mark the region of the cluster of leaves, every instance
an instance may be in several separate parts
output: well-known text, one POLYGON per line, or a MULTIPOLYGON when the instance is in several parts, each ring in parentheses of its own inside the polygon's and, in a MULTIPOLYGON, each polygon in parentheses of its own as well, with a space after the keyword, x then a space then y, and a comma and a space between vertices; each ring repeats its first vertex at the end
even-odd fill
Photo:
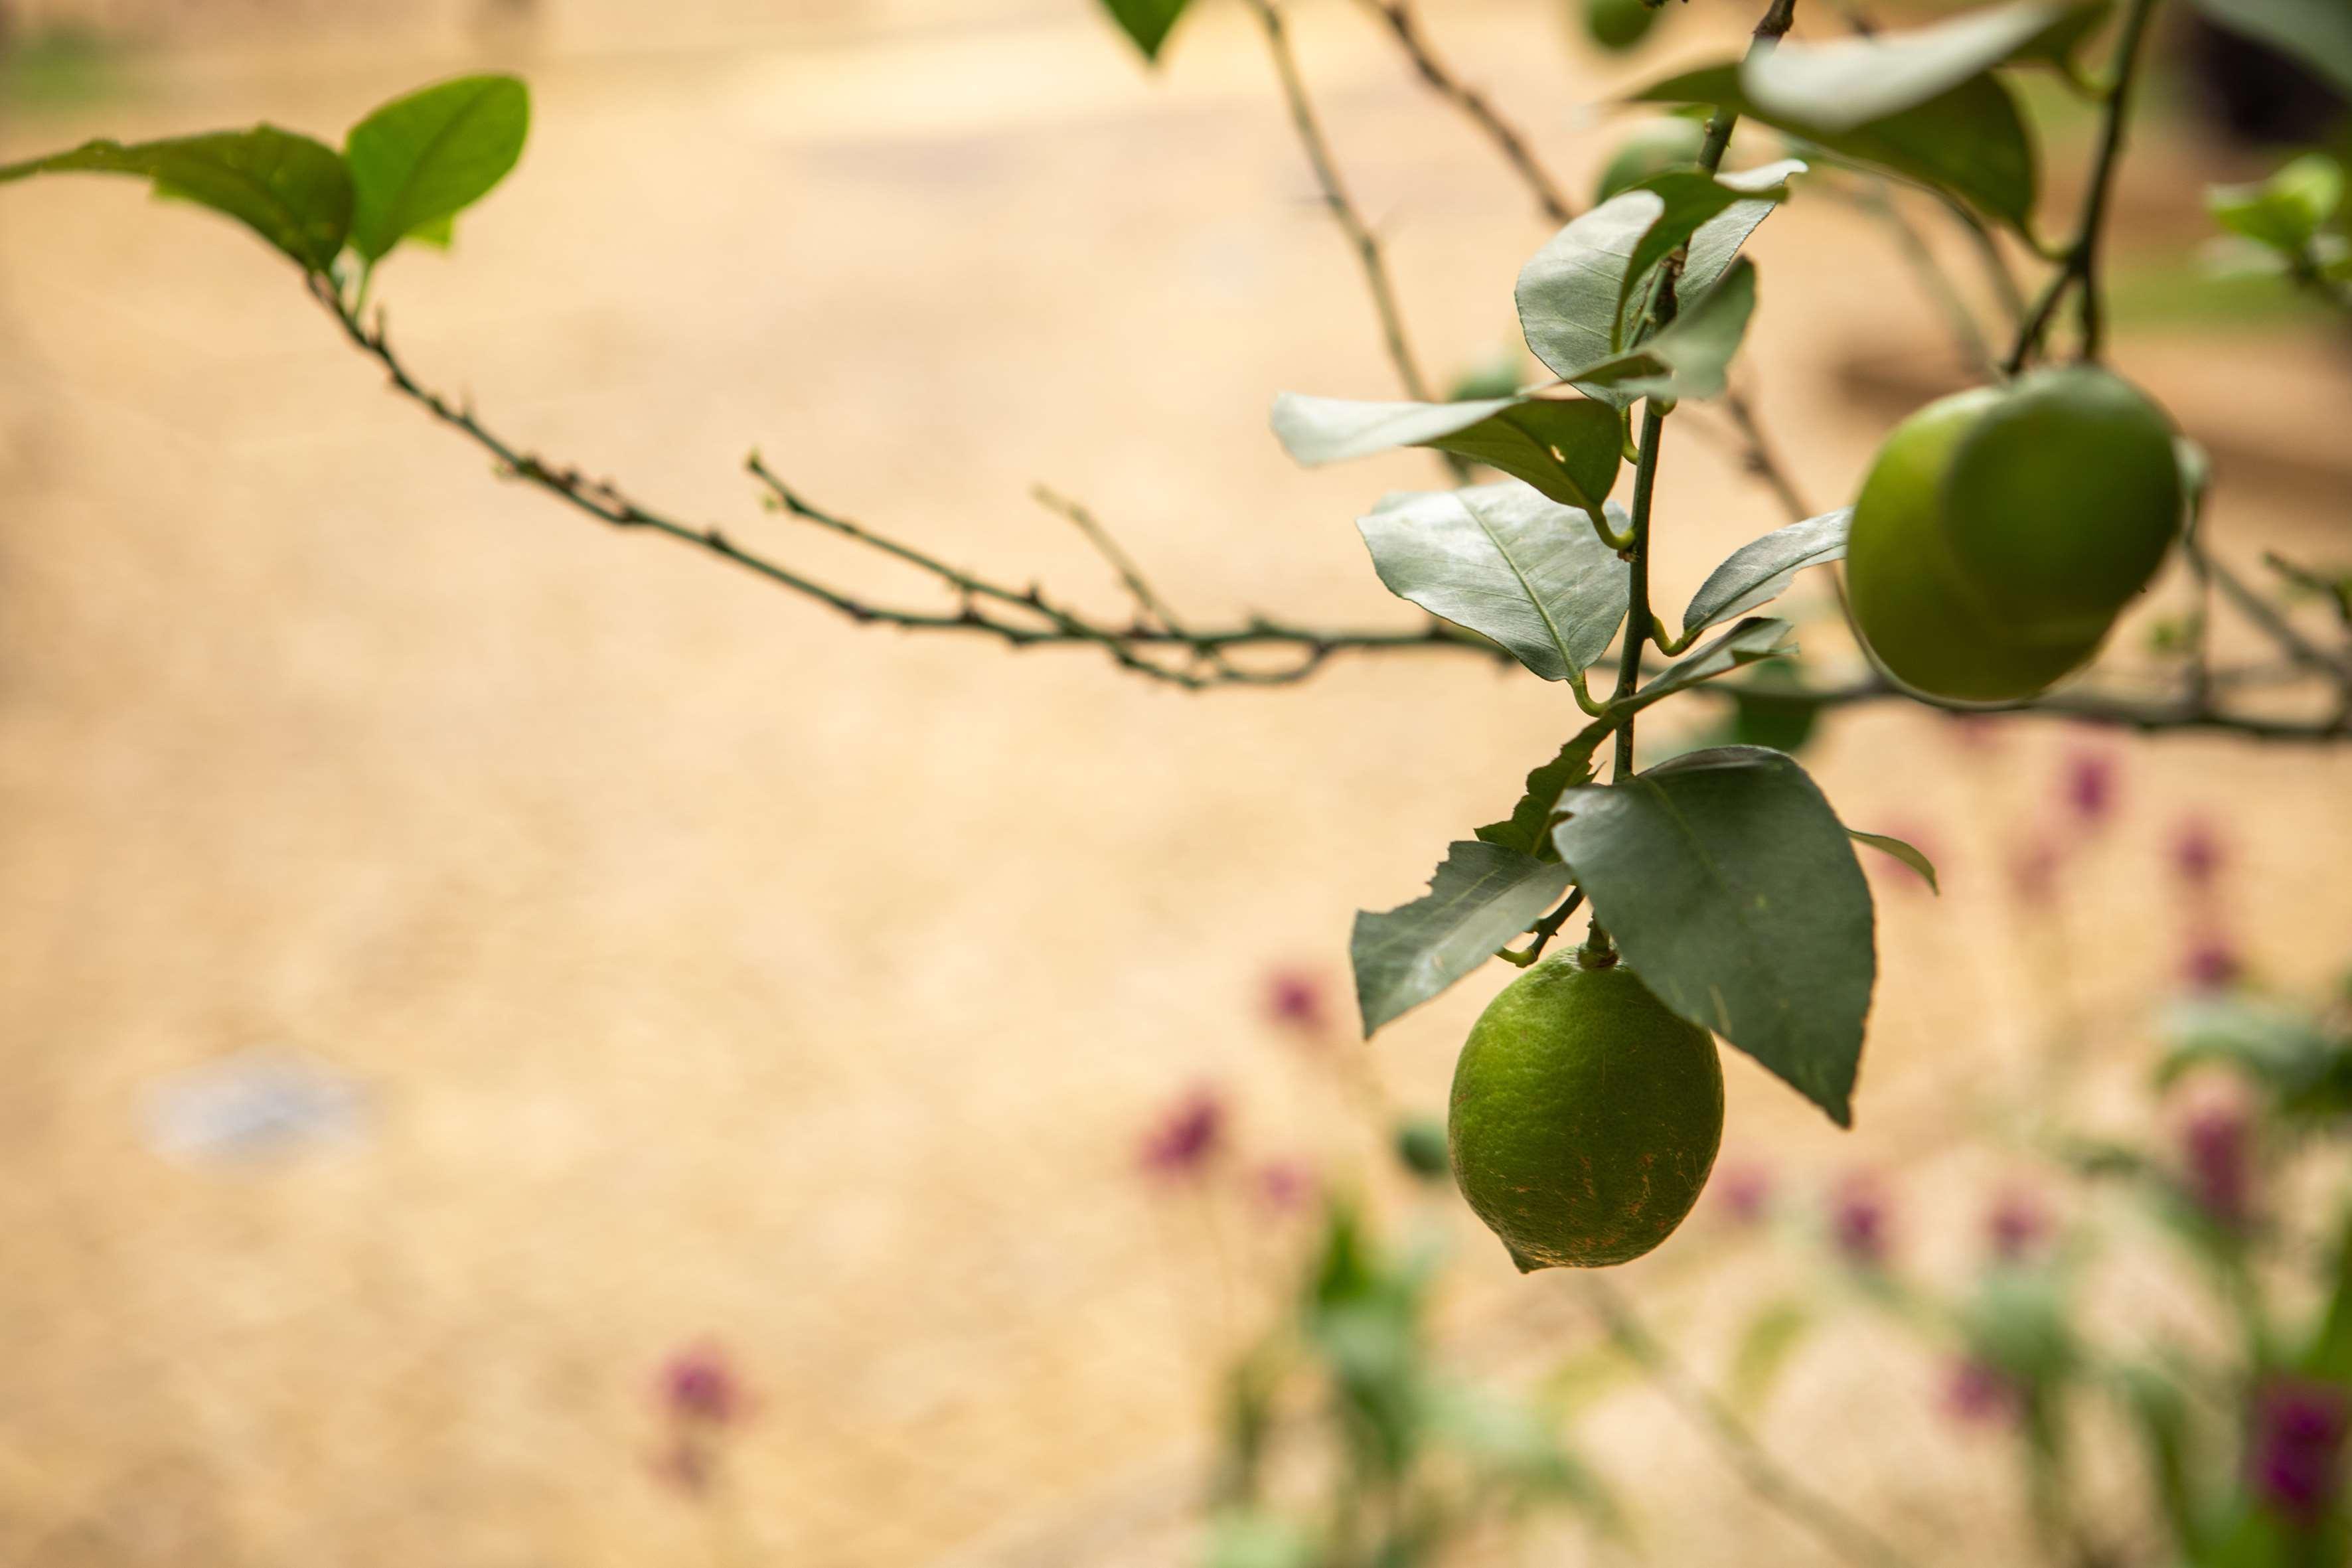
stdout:
POLYGON ((349 250, 363 276, 404 240, 446 247, 457 216, 493 189, 520 160, 529 127, 530 98, 524 84, 509 76, 482 75, 446 81, 385 103, 351 127, 341 153, 311 137, 268 125, 134 143, 99 139, 67 152, 0 167, 0 184, 44 174, 109 173, 148 178, 159 196, 196 203, 239 221, 311 275, 331 273, 349 250))
POLYGON ((1430 1248, 1391 1248, 1352 1203, 1331 1199, 1288 1321, 1234 1364, 1226 1390, 1221 1467, 1206 1559, 1209 1568, 1407 1568, 1443 1560, 1449 1548, 1486 1526, 1544 1508, 1570 1509, 1602 1533, 1616 1533, 1623 1522, 1609 1490, 1559 1438, 1553 1420, 1538 1408, 1499 1398, 1446 1374, 1433 1352, 1425 1315, 1437 1258, 1430 1248), (1302 1499, 1293 1476, 1321 1479, 1302 1499))

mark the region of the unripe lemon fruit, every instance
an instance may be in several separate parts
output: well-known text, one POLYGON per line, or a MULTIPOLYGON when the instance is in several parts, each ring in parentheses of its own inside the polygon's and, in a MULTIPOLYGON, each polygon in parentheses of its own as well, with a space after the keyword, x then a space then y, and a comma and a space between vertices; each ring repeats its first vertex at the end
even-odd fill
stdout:
POLYGON ((1641 42, 1657 20, 1657 10, 1640 0, 1583 0, 1583 16, 1586 31, 1595 43, 1611 51, 1626 51, 1641 42))
POLYGON ((1958 572, 1947 534, 1943 499, 1955 452, 2002 400, 2002 391, 1986 386, 1954 395, 1927 405, 1898 426, 1881 447, 1853 510, 1845 563, 1848 605, 1856 631, 1881 667, 1901 683, 1935 697, 1970 702, 2012 701, 2034 695, 2091 658, 2105 633, 2106 618, 2025 628, 2000 621, 1958 572))
POLYGON ((1724 1122, 1724 1080, 1709 1033, 1670 1011, 1622 963, 1595 968, 1576 952, 1544 959, 1504 989, 1477 1019, 1459 1057, 1451 1093, 1448 1131, 1454 1178, 1470 1206, 1504 1242, 1522 1272, 1547 1267, 1597 1267, 1627 1262, 1652 1250, 1678 1226, 1697 1200, 1718 1152, 1724 1122))
POLYGON ((2033 372, 2015 381, 1964 437, 1954 452, 1944 489, 1945 527, 1956 562, 1968 581, 2004 621, 2024 624, 2111 618, 2152 579, 2181 524, 2185 500, 2171 425, 2160 407, 2128 383, 2098 366, 2084 364, 2033 372))

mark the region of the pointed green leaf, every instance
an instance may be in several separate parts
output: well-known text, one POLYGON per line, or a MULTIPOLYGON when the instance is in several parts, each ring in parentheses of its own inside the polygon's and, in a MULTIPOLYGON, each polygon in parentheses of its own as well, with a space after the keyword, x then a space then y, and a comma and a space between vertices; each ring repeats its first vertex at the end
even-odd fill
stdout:
POLYGON ((1608 405, 1580 398, 1513 396, 1455 403, 1368 402, 1282 394, 1275 400, 1273 430, 1294 459, 1309 468, 1411 446, 1453 452, 1523 479, 1554 500, 1588 510, 1598 508, 1612 488, 1622 460, 1622 435, 1617 412, 1608 405))
POLYGON ((1920 877, 1934 893, 1940 895, 1940 888, 1934 866, 1925 854, 1907 842, 1896 837, 1848 828, 1848 835, 1854 841, 1875 848, 1892 857, 1920 877))
POLYGON ((1557 858, 1547 829, 1565 791, 1592 782, 1593 758, 1599 747, 1615 727, 1612 721, 1596 720, 1566 742, 1553 758, 1528 773, 1523 795, 1506 819, 1475 829, 1475 837, 1481 841, 1548 860, 1557 858))
POLYGON ((1585 668, 1606 650, 1625 614, 1629 576, 1623 563, 1599 539, 1586 516, 1549 500, 1524 484, 1509 480, 1457 490, 1393 494, 1358 523, 1382 582, 1397 595, 1496 641, 1544 679, 1561 680, 1585 668))
POLYGON ((1875 972, 1871 896, 1844 830, 1816 785, 1790 758, 1759 748, 1730 747, 1685 754, 1620 784, 1570 789, 1561 801, 1569 815, 1552 829, 1555 846, 1629 963, 1661 1001, 1747 1052, 1843 1125, 1851 1124, 1851 1099, 1875 972))
POLYGON ((1783 593, 1800 571, 1843 558, 1852 509, 1843 509, 1779 529, 1742 546, 1708 574, 1684 614, 1684 633, 1685 637, 1768 602, 1783 593))
POLYGON ((2344 95, 2352 96, 2352 8, 2340 0, 2193 0, 2212 22, 2229 30, 2257 40, 2299 60, 2344 95))
POLYGON ((2291 257, 2300 257, 2340 206, 2345 194, 2342 166, 2323 153, 2308 153, 2291 162, 2260 184, 2210 187, 2207 197, 2209 209, 2222 228, 2291 257))
POLYGON ((217 132, 125 145, 110 140, 92 141, 72 151, 0 167, 0 184, 44 173, 100 172, 150 177, 158 195, 194 202, 238 220, 310 271, 324 271, 342 247, 352 213, 352 185, 342 160, 334 151, 310 138, 264 124, 244 132, 217 132))
MULTIPOLYGON (((1775 205, 1786 197, 1788 179, 1807 170, 1801 160, 1788 159, 1739 174, 1710 175, 1701 171, 1672 171, 1649 178, 1635 188, 1657 195, 1664 204, 1659 215, 1631 251, 1615 308, 1621 322, 1635 289, 1677 249, 1692 242, 1698 230, 1733 206, 1758 201, 1775 205)), ((1685 279, 1693 299, 1712 286, 1715 278, 1685 279)))
POLYGON ((1795 652, 1791 625, 1782 619, 1751 616, 1671 664, 1615 708, 1620 714, 1634 713, 1668 696, 1690 689, 1741 667, 1795 652))
POLYGON ((1490 844, 1456 840, 1433 878, 1429 893, 1411 903, 1385 912, 1359 912, 1349 945, 1364 1031, 1368 1037, 1381 1026, 1452 985, 1527 930, 1567 892, 1570 879, 1566 867, 1490 844))
POLYGON ((1826 131, 1844 131, 1917 107, 2001 65, 2019 59, 2063 58, 2107 13, 2105 4, 2063 5, 2029 2, 1971 11, 1936 25, 1913 30, 1821 42, 1790 42, 1749 57, 1741 66, 1740 86, 1751 101, 1767 112, 1800 119, 1826 131))
POLYGON ((1186 0, 1103 0, 1113 20, 1139 47, 1147 61, 1155 63, 1173 26, 1185 9, 1186 0))
MULTIPOLYGON (((1577 383, 1580 372, 1624 350, 1645 308, 1659 260, 1685 239, 1690 247, 1680 289, 1685 302, 1702 297, 1724 278, 1744 240, 1785 195, 1786 178, 1803 166, 1791 161, 1743 175, 1711 177, 1696 171, 1670 171, 1610 198, 1565 226, 1522 268, 1514 291, 1522 331, 1538 358, 1563 379, 1577 383)), ((1595 386, 1594 395, 1621 405, 1632 400, 1621 391, 1595 386)))
POLYGON ((1835 130, 1804 115, 1767 110, 1752 101, 1740 87, 1738 64, 1727 62, 1672 77, 1633 95, 1638 101, 1705 103, 1727 107, 1850 161, 1941 191, 2023 232, 2028 228, 2039 189, 2035 149, 2013 95, 1996 76, 1980 75, 1912 108, 1850 128, 1835 130))
POLYGON ((351 129, 344 148, 355 195, 351 237, 352 247, 367 263, 376 262, 406 237, 430 234, 493 189, 517 163, 528 135, 530 100, 525 84, 510 76, 483 74, 446 81, 383 104, 351 129))
POLYGON ((1621 394, 1678 401, 1718 397, 1727 387, 1727 369, 1740 344, 1756 304, 1756 270, 1752 262, 1741 257, 1718 284, 1685 306, 1671 323, 1634 349, 1586 367, 1570 379, 1580 386, 1612 387, 1621 394))

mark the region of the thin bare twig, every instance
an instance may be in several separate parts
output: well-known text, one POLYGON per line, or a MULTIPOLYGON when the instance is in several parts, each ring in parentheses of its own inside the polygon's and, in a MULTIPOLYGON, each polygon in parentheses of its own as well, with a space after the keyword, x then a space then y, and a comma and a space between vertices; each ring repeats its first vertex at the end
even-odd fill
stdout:
POLYGON ((1298 141, 1308 160, 1327 207, 1356 252, 1378 319, 1385 347, 1406 395, 1415 401, 1432 401, 1431 390, 1412 353, 1380 241, 1349 195, 1307 90, 1282 13, 1274 0, 1247 0, 1260 20, 1298 141))
POLYGON ((1649 1331, 1627 1300, 1607 1281, 1594 1275, 1585 1281, 1587 1292, 1613 1344, 1648 1376, 1655 1389, 1687 1420, 1704 1433, 1751 1492, 1810 1531, 1822 1544, 1849 1561, 1876 1568, 1908 1568, 1907 1559, 1869 1527, 1783 1466, 1732 1408, 1695 1377, 1668 1346, 1649 1331))
POLYGON ((1460 110, 1487 137, 1528 188, 1543 216, 1554 225, 1566 225, 1576 214, 1531 149, 1524 135, 1497 111, 1487 98, 1464 81, 1433 53, 1409 0, 1362 0, 1366 6, 1383 21, 1428 87, 1460 110))
POLYGON ((1259 617, 1213 630, 1105 625, 1053 600, 1035 586, 1018 589, 954 567, 906 542, 882 535, 802 497, 754 455, 747 466, 782 509, 932 577, 957 595, 954 608, 938 611, 909 610, 869 603, 741 544, 718 527, 687 523, 637 502, 614 484, 525 451, 485 425, 471 408, 422 384, 393 349, 380 312, 373 324, 363 321, 324 277, 312 279, 312 291, 355 346, 381 365, 396 391, 491 455, 501 476, 530 484, 609 525, 658 534, 707 552, 862 624, 983 635, 1014 647, 1090 644, 1133 674, 1192 689, 1220 684, 1283 685, 1304 679, 1337 653, 1377 649, 1467 650, 1493 659, 1506 657, 1492 645, 1438 622, 1412 631, 1323 631, 1259 617), (1249 648, 1286 651, 1292 661, 1267 670, 1220 662, 1206 669, 1175 667, 1145 656, 1151 652, 1190 653, 1197 660, 1249 648))

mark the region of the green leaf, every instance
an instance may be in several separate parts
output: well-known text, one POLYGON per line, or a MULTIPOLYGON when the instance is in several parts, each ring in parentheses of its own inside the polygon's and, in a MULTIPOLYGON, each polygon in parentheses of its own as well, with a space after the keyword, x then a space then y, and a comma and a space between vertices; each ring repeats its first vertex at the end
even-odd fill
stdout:
POLYGON ((2342 205, 2345 177, 2340 164, 2324 154, 2310 153, 2291 162, 2260 184, 2209 187, 2207 197, 2209 210, 2222 228, 2294 258, 2301 257, 2342 205))
POLYGON ((1433 877, 1427 895, 1387 912, 1359 912, 1349 945, 1365 1037, 1410 1009, 1433 997, 1474 970, 1529 927, 1565 894, 1571 879, 1565 866, 1482 841, 1455 841, 1433 877))
POLYGON ((1811 1317, 1803 1302, 1786 1299, 1768 1302, 1747 1321, 1735 1346, 1726 1393, 1731 1404, 1743 1414, 1752 1417, 1762 1410, 1774 1385, 1813 1327, 1811 1317))
POLYGON ((530 101, 526 85, 509 75, 482 75, 452 79, 387 102, 353 126, 347 135, 345 150, 355 197, 350 242, 364 261, 373 265, 408 236, 433 231, 493 189, 517 163, 527 139, 530 101))
MULTIPOLYGON (((1637 241, 1629 256, 1614 311, 1622 323, 1627 305, 1639 285, 1675 250, 1691 242, 1700 228, 1732 206, 1759 199, 1775 205, 1787 196, 1787 180, 1807 169, 1801 160, 1789 159, 1739 174, 1712 176, 1702 171, 1670 171, 1653 177, 1634 187, 1660 197, 1663 206, 1657 217, 1637 241)), ((1710 286, 1713 279, 1696 279, 1691 290, 1694 296, 1710 286)))
POLYGON ((1185 9, 1186 0, 1103 0, 1112 18, 1140 50, 1147 61, 1156 62, 1170 32, 1185 9))
POLYGON ((2341 93, 2352 97, 2352 10, 2340 0, 2194 0, 2210 20, 2231 31, 2258 40, 2301 61, 2341 93))
POLYGON ((244 132, 217 132, 132 144, 99 140, 65 153, 0 167, 0 184, 47 173, 96 172, 140 175, 152 180, 156 194, 198 203, 242 223, 310 271, 324 271, 342 249, 353 206, 352 185, 342 159, 331 149, 308 137, 263 124, 244 132))
POLYGON ((1750 260, 1741 257, 1717 285, 1685 306, 1673 321, 1638 347, 1589 366, 1569 379, 1582 387, 1613 387, 1619 394, 1679 401, 1717 397, 1727 388, 1727 368, 1741 342, 1756 303, 1756 269, 1750 260))
POLYGON ((1501 644, 1530 669, 1546 679, 1563 680, 1582 670, 1605 652, 1626 612, 1629 573, 1582 515, 1549 500, 1522 483, 1508 480, 1458 490, 1392 494, 1358 522, 1382 583, 1401 597, 1501 644))
POLYGON ((2022 58, 2062 58, 2107 14, 2105 4, 2062 5, 2028 2, 1969 12, 1932 26, 1818 43, 1790 42, 1747 58, 1740 70, 1740 85, 1749 100, 1765 111, 1801 120, 1826 131, 1845 131, 1916 108, 2000 66, 2022 58))
MULTIPOLYGON (((1655 273, 1655 262, 1686 238, 1691 249, 1680 285, 1685 300, 1700 298, 1724 278, 1745 240, 1785 195, 1785 179, 1804 165, 1790 161, 1748 174, 1714 178, 1696 171, 1670 171, 1613 196, 1566 225, 1520 270, 1514 293, 1524 336, 1539 359, 1563 379, 1575 383, 1581 369, 1619 353, 1629 342, 1655 273), (1636 252, 1651 259, 1645 268, 1635 268, 1636 252), (1674 237, 1661 247, 1652 236, 1674 237)), ((1622 394, 1596 388, 1599 395, 1620 404, 1632 400, 1622 394)))
POLYGON ((1762 749, 1734 747, 1688 753, 1616 784, 1570 789, 1560 803, 1570 814, 1552 829, 1555 846, 1633 968, 1662 1002, 1746 1051, 1843 1126, 1851 1124, 1851 1099, 1875 972, 1871 896, 1844 831, 1817 786, 1790 757, 1762 749))
POLYGON ((1633 713, 1666 697, 1704 683, 1739 667, 1793 653, 1792 628, 1787 621, 1767 617, 1753 617, 1741 622, 1667 667, 1622 703, 1613 705, 1618 715, 1633 713))
POLYGON ((1271 419, 1275 434, 1296 461, 1312 467, 1406 447, 1423 447, 1454 453, 1521 479, 1554 500, 1589 511, 1599 508, 1613 486, 1622 459, 1622 434, 1617 411, 1606 404, 1581 399, 1513 396, 1443 404, 1358 401, 1282 394, 1276 400, 1271 419))
POLYGON ((1565 743, 1554 757, 1527 774, 1524 794, 1506 819, 1476 828, 1474 835, 1480 841, 1549 860, 1557 858, 1547 830, 1564 791, 1591 783, 1593 776, 1592 760, 1601 743, 1615 727, 1612 721, 1596 720, 1565 743))
POLYGON ((1683 620, 1685 637, 1769 601, 1784 592, 1801 570, 1843 559, 1852 514, 1850 507, 1778 529, 1738 549, 1709 574, 1686 608, 1683 620))
POLYGON ((1848 828, 1848 835, 1854 841, 1875 848, 1890 856, 1918 875, 1937 895, 1941 895, 1937 874, 1932 863, 1925 854, 1907 842, 1893 837, 1848 828))
POLYGON ((1998 78, 1984 74, 1898 113, 1840 131, 1801 115, 1768 110, 1751 100, 1739 85, 1739 66, 1729 61, 1675 76, 1633 95, 1639 101, 1705 103, 1726 107, 1847 159, 1950 195, 2019 230, 2028 231, 2039 187, 2034 147, 2014 97, 1998 78))

